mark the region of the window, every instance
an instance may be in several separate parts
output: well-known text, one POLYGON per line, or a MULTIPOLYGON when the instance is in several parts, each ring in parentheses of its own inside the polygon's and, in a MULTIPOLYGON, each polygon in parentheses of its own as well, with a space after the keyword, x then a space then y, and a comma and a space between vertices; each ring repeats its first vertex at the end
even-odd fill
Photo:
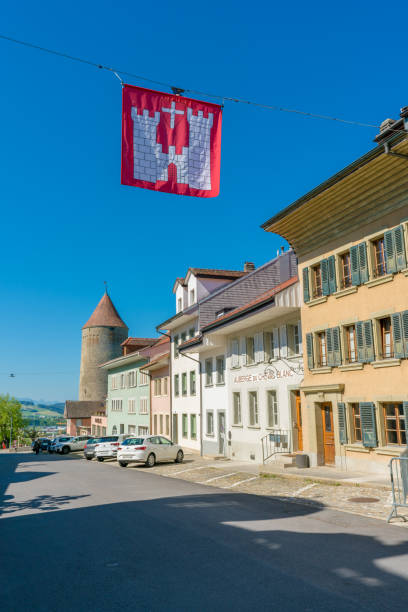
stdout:
POLYGON ((235 338, 231 340, 231 366, 232 368, 236 368, 240 366, 239 359, 239 342, 238 338, 235 338))
POLYGON ((111 407, 112 411, 122 411, 122 400, 120 399, 112 399, 111 402, 111 407))
POLYGON ((190 371, 190 395, 195 395, 196 393, 196 372, 194 371, 190 371))
POLYGON ((319 367, 323 367, 327 366, 327 355, 326 336, 325 332, 321 332, 317 334, 318 354, 318 365, 319 367))
POLYGON ((288 352, 289 356, 298 355, 300 352, 300 342, 299 325, 297 324, 295 325, 287 325, 287 334, 288 352))
POLYGON ((225 380, 224 373, 224 356, 220 356, 216 358, 216 383, 219 384, 224 384, 225 380))
POLYGON ((372 242, 374 261, 374 276, 377 277, 383 276, 387 273, 384 243, 384 236, 372 242))
POLYGON ((163 395, 166 396, 168 395, 168 379, 169 378, 165 377, 163 379, 163 395))
POLYGON ((140 436, 144 436, 149 434, 149 430, 148 427, 144 426, 139 426, 138 429, 138 435, 140 436))
POLYGON ((128 412, 129 414, 133 414, 136 413, 136 399, 128 399, 128 412))
POLYGON ((124 434, 124 424, 120 424, 120 434, 124 434))
POLYGON ((234 392, 233 395, 233 424, 236 425, 241 425, 242 421, 241 406, 241 396, 240 392, 234 392))
POLYGON ((353 363, 357 361, 356 335, 355 329, 355 325, 350 325, 345 328, 346 342, 346 361, 349 363, 353 363))
POLYGON ((187 414, 183 414, 182 417, 182 436, 183 438, 187 438, 188 436, 188 418, 187 414))
POLYGON ((117 428, 115 424, 112 428, 112 435, 117 435, 117 428))
POLYGON ((275 390, 267 390, 267 419, 268 427, 277 427, 279 424, 279 420, 277 399, 277 395, 275 390))
POLYGON ((393 348, 391 324, 391 317, 387 317, 379 320, 380 340, 381 358, 384 359, 393 357, 393 348))
POLYGON ((128 433, 131 434, 136 434, 136 426, 134 425, 128 425, 128 433))
POLYGON ((177 312, 181 312, 182 310, 182 299, 180 296, 177 301, 177 312))
POLYGON ((362 440, 361 420, 360 415, 360 408, 358 403, 351 404, 352 418, 352 424, 353 442, 361 442, 362 440))
POLYGON ((249 425, 254 427, 259 425, 258 404, 258 396, 256 391, 252 391, 248 393, 249 403, 249 425))
POLYGON ((386 438, 386 443, 392 445, 406 445, 406 425, 403 407, 403 403, 387 403, 383 405, 385 430, 386 438))
POLYGON ((183 344, 186 340, 187 334, 188 333, 184 332, 181 334, 181 338, 180 343, 183 344))
POLYGON ((118 389, 118 377, 115 375, 114 374, 111 378, 111 386, 112 390, 114 390, 118 389))
POLYGON ((166 428, 166 435, 170 435, 170 419, 169 415, 167 415, 165 416, 166 428))
POLYGON ((139 414, 142 414, 147 415, 148 413, 148 401, 149 401, 147 397, 145 397, 140 399, 140 409, 139 414))
POLYGON ((195 290, 193 289, 191 290, 190 291, 190 299, 189 303, 190 305, 194 304, 195 300, 195 290))
POLYGON ((315 298, 321 297, 323 295, 322 290, 322 286, 321 267, 319 263, 318 265, 311 268, 312 276, 312 297, 315 298))
POLYGON ((179 336, 177 335, 175 335, 173 341, 173 354, 175 359, 178 358, 179 354, 178 352, 179 336))
POLYGON ((351 265, 351 260, 350 251, 348 251, 340 256, 340 282, 341 288, 347 288, 352 286, 351 265))
POLYGON ((144 372, 140 372, 140 385, 147 385, 149 382, 149 376, 144 372))
POLYGON ((161 394, 161 380, 162 379, 158 378, 154 380, 154 395, 156 396, 160 396, 161 394))
POLYGON ((182 395, 185 396, 187 395, 187 373, 182 373, 181 378, 182 391, 182 395))
POLYGON ((206 383, 206 386, 211 386, 213 383, 213 360, 208 358, 205 362, 206 383))
POLYGON ((162 413, 159 417, 160 429, 160 433, 164 433, 163 426, 163 416, 162 413))
POLYGON ((190 415, 190 425, 191 439, 195 439, 194 440, 197 438, 196 421, 196 416, 197 415, 194 414, 190 415))
POLYGON ((129 379, 129 387, 135 387, 137 383, 136 371, 134 370, 133 370, 128 373, 129 379))
POLYGON ((120 388, 125 388, 125 374, 121 374, 120 377, 120 388))
POLYGON ((156 434, 158 433, 157 422, 157 415, 154 415, 153 420, 153 433, 156 434))
POLYGON ((207 414, 206 425, 207 423, 207 435, 210 436, 214 435, 214 413, 210 411, 208 411, 207 414))
POLYGON ((177 374, 175 375, 174 376, 174 394, 175 396, 179 396, 179 375, 177 374))
POLYGON ((194 338, 195 336, 195 329, 194 327, 190 329, 189 332, 189 338, 194 338))
POLYGON ((254 336, 251 336, 246 338, 246 354, 247 356, 246 361, 247 365, 250 365, 255 363, 255 341, 254 336))

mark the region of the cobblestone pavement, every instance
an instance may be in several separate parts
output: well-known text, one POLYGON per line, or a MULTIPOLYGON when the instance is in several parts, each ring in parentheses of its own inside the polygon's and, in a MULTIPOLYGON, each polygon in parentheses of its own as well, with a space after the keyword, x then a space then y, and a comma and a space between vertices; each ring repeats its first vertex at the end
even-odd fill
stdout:
MULTIPOLYGON (((232 491, 237 492, 267 496, 285 497, 294 503, 314 504, 319 503, 327 507, 345 512, 386 520, 391 511, 392 500, 391 491, 384 488, 365 487, 361 485, 321 483, 308 478, 287 477, 273 474, 257 475, 256 472, 240 471, 239 466, 235 467, 233 461, 222 461, 218 462, 187 453, 183 464, 168 463, 158 464, 148 471, 167 477, 175 478, 232 491)), ((129 470, 142 470, 149 469, 142 465, 134 465, 125 468, 129 470)), ((402 519, 393 519, 392 524, 408 527, 402 519)), ((115 461, 104 462, 104 465, 121 469, 115 461)))

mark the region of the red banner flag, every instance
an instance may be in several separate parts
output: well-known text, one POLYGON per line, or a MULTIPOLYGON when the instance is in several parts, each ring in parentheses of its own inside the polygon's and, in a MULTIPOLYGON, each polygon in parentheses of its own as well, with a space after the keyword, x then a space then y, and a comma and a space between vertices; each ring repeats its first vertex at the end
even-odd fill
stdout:
POLYGON ((219 194, 220 171, 222 106, 174 95, 132 86, 124 85, 123 90, 122 140, 122 184, 183 195, 202 197, 215 197, 219 194))

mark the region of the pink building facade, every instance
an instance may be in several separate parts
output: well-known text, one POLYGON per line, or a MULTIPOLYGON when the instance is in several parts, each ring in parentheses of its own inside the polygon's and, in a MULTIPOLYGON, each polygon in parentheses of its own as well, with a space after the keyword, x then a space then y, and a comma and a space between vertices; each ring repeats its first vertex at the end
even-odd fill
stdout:
POLYGON ((140 369, 150 375, 150 430, 152 434, 159 434, 171 439, 171 390, 170 386, 171 382, 170 371, 170 340, 165 337, 147 350, 149 354, 151 361, 140 369))

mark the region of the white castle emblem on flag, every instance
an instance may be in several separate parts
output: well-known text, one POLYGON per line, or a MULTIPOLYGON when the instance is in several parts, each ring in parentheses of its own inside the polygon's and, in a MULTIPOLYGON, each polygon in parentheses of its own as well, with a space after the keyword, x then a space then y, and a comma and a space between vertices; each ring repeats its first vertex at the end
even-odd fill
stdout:
MULTIPOLYGON (((187 108, 187 119, 189 126, 189 147, 182 146, 182 154, 177 154, 175 145, 169 145, 167 154, 162 152, 162 144, 157 143, 157 127, 160 122, 160 112, 155 112, 154 117, 149 117, 149 110, 143 110, 143 114, 137 114, 137 107, 132 107, 131 113, 133 124, 134 179, 148 181, 154 183, 158 181, 168 181, 168 166, 173 163, 177 171, 177 184, 187 184, 192 188, 203 190, 211 190, 210 151, 210 139, 213 122, 213 114, 209 113, 207 118, 203 116, 203 111, 199 111, 195 116, 191 108, 187 108)), ((182 115, 186 111, 175 108, 175 102, 171 102, 171 108, 162 108, 161 112, 170 112, 170 127, 175 128, 175 115, 182 115)))

